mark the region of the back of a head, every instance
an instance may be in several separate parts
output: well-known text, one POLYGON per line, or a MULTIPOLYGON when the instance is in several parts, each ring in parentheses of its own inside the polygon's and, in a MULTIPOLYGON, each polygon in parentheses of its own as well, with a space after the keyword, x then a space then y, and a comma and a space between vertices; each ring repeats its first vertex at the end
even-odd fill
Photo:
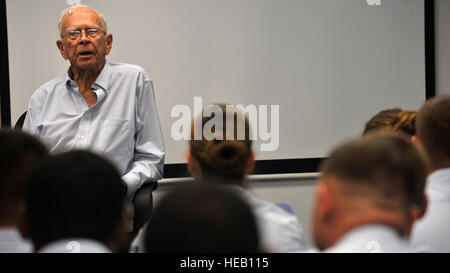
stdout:
POLYGON ((157 206, 146 231, 145 240, 147 252, 156 253, 254 253, 259 252, 259 240, 256 220, 248 204, 235 194, 223 187, 204 185, 187 185, 175 190, 167 195, 157 206))
POLYGON ((20 201, 23 200, 24 188, 29 174, 33 167, 42 159, 48 155, 48 152, 44 145, 36 138, 23 132, 7 130, 2 129, 0 132, 0 219, 8 218, 16 209, 20 201))
POLYGON ((372 134, 364 138, 348 142, 334 149, 327 160, 321 165, 322 176, 335 176, 344 189, 343 193, 349 197, 366 198, 372 202, 377 208, 390 210, 394 208, 407 209, 412 204, 422 205, 424 194, 425 182, 428 170, 427 158, 406 136, 395 133, 380 132, 372 134))
POLYGON ((381 131, 389 131, 400 132, 412 136, 416 134, 416 124, 415 126, 417 111, 409 110, 403 110, 399 108, 394 108, 381 111, 374 116, 368 121, 366 122, 365 127, 363 131, 363 135, 366 135, 370 133, 381 131))
POLYGON ((199 162, 204 180, 214 182, 230 184, 240 184, 244 180, 248 161, 251 156, 251 145, 249 123, 244 112, 239 111, 235 108, 221 104, 206 106, 203 111, 203 115, 195 118, 191 127, 191 139, 189 143, 192 156, 199 162), (199 134, 196 135, 195 130, 197 130, 195 126, 196 122, 198 125, 199 134), (211 116, 205 116, 207 112, 212 112, 211 116), (211 128, 211 122, 215 122, 216 125, 211 128), (211 129, 211 135, 208 135, 208 129, 211 129))
POLYGON ((437 169, 450 167, 450 95, 446 95, 433 98, 425 102, 423 106, 419 110, 417 120, 417 135, 428 153, 432 162, 433 168, 437 169))
POLYGON ((121 177, 113 165, 101 157, 86 151, 74 151, 53 156, 43 161, 31 174, 26 194, 26 202, 30 236, 36 251, 51 242, 63 239, 74 238, 82 238, 95 240, 107 244, 113 239, 114 233, 120 218, 123 196, 121 177))

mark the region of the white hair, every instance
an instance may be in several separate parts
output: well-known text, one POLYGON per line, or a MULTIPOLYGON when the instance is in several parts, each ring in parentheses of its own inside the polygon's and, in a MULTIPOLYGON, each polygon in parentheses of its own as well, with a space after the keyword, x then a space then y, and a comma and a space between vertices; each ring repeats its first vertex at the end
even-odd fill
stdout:
POLYGON ((92 9, 93 10, 97 13, 101 20, 102 26, 104 32, 107 33, 107 25, 106 20, 103 14, 92 8, 87 5, 78 4, 80 5, 76 5, 70 6, 66 8, 61 12, 60 17, 58 23, 58 28, 60 32, 61 37, 63 37, 62 30, 62 26, 61 24, 64 17, 68 14, 72 14, 73 10, 77 8, 83 7, 92 9))

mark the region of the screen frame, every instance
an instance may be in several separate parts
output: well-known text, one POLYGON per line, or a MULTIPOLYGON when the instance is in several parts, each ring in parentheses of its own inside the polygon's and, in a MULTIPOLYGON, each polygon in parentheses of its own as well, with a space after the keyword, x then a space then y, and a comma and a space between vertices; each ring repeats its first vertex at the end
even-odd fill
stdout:
MULTIPOLYGON (((12 126, 11 121, 10 87, 9 72, 8 39, 7 28, 6 1, 0 1, 0 61, 1 71, 6 71, 0 75, 1 124, 2 128, 9 128, 12 126)), ((425 67, 426 99, 433 98, 436 94, 435 57, 435 0, 424 0, 424 24, 425 35, 424 39, 425 43, 425 67)), ((292 159, 262 160, 257 160, 253 174, 275 174, 298 173, 310 173, 317 172, 321 161, 326 158, 296 158, 292 159)), ((187 169, 187 163, 177 163, 175 164, 165 164, 164 169, 164 178, 172 178, 189 177, 190 175, 187 169)))

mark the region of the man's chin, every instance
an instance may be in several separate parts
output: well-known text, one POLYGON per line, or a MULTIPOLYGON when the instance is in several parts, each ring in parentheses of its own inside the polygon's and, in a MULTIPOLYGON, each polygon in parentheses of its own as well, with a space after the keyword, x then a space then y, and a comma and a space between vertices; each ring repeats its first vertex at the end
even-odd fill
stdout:
POLYGON ((99 62, 90 60, 88 61, 78 61, 71 65, 76 69, 79 70, 92 70, 99 69, 101 68, 101 64, 99 62))

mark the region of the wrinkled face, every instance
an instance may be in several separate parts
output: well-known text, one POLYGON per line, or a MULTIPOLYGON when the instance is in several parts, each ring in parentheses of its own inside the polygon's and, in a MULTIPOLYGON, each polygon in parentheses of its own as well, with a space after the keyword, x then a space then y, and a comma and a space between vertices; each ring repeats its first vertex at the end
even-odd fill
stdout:
POLYGON ((112 46, 112 35, 103 33, 102 21, 97 11, 84 7, 74 9, 71 13, 66 14, 61 22, 61 33, 63 36, 62 40, 57 40, 57 45, 64 59, 69 59, 72 69, 77 70, 88 70, 92 69, 101 70, 105 62, 106 55, 108 55, 112 46), (68 34, 72 31, 77 31, 81 31, 81 36, 76 39, 71 39, 68 34), (98 29, 99 31, 95 37, 88 36, 86 30, 89 29, 98 29))

